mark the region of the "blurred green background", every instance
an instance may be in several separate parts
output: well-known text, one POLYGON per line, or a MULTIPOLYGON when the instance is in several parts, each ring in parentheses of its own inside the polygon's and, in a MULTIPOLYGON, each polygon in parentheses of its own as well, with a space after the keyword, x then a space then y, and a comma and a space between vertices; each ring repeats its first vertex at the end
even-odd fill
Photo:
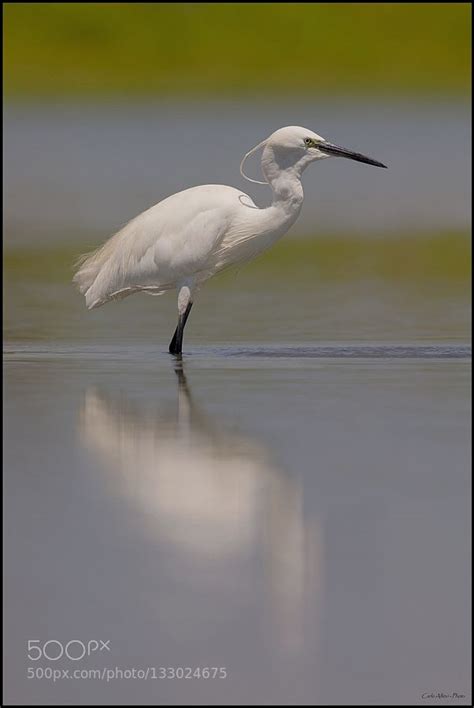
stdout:
MULTIPOLYGON (((352 298, 351 321, 344 324, 344 333, 364 336, 364 320, 371 297, 385 303, 375 314, 384 337, 423 336, 465 337, 468 330, 470 259, 470 92, 471 4, 461 3, 4 3, 5 257, 7 334, 15 339, 87 335, 91 321, 104 322, 114 313, 89 314, 70 284, 75 256, 100 244, 128 219, 171 193, 202 182, 231 184, 249 191, 261 206, 269 202, 266 189, 249 187, 239 178, 238 165, 243 153, 281 125, 303 124, 335 142, 355 148, 390 165, 385 173, 341 160, 329 160, 304 175, 306 199, 302 216, 281 244, 247 268, 240 283, 256 298, 261 287, 278 294, 282 281, 298 302, 301 288, 314 289, 314 282, 325 283, 326 329, 318 322, 320 337, 336 337, 333 324, 352 298), (400 302, 391 295, 399 289, 410 293, 410 314, 400 315, 400 302), (357 304, 356 284, 373 285, 357 304)), ((110 309, 132 321, 144 308, 154 318, 157 304, 138 297, 110 309)), ((209 289, 232 288, 232 275, 210 284, 209 289)), ((158 303, 172 322, 175 303, 158 303)), ((249 169, 257 177, 258 164, 249 169)))
POLYGON ((61 96, 92 95, 101 99, 116 94, 148 94, 153 93, 207 95, 296 92, 325 92, 442 93, 467 93, 470 83, 470 3, 61 3, 4 3, 4 29, 5 89, 7 96, 61 96))

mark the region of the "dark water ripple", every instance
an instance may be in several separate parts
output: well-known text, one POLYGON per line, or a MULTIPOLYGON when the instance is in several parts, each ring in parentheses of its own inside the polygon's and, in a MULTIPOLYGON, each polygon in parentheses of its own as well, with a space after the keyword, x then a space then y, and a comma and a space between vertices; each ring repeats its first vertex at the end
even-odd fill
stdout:
POLYGON ((226 356, 243 357, 328 358, 366 358, 389 359, 393 358, 402 359, 461 359, 471 357, 472 351, 470 346, 462 345, 429 345, 423 346, 363 345, 335 345, 331 346, 291 347, 267 348, 249 348, 226 351, 226 356))
MULTIPOLYGON (((451 360, 470 359, 472 352, 471 345, 454 343, 412 344, 391 344, 335 343, 316 345, 288 345, 275 343, 268 345, 246 343, 240 346, 226 345, 190 346, 184 353, 184 358, 197 359, 264 359, 307 359, 371 359, 388 360, 392 359, 439 360, 451 360)), ((79 343, 22 343, 17 342, 4 344, 4 356, 7 361, 36 360, 55 358, 89 360, 135 360, 166 361, 171 358, 166 348, 155 344, 115 344, 107 343, 94 345, 79 343)))

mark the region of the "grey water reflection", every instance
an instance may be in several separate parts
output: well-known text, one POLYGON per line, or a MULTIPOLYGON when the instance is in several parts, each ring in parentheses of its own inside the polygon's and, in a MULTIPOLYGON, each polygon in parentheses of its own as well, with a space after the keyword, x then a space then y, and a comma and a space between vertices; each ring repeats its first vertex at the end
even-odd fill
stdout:
POLYGON ((427 704, 424 691, 468 693, 469 485, 469 363, 466 350, 442 343, 431 348, 323 344, 296 357, 288 346, 274 341, 267 356, 255 356, 256 349, 196 350, 186 357, 187 372, 171 370, 169 359, 148 348, 83 347, 73 344, 15 345, 6 358, 6 526, 7 670, 9 695, 22 704, 225 705, 427 704), (111 654, 83 661, 80 669, 226 666, 226 681, 30 681, 24 652, 29 639, 73 639, 111 639, 111 654))
MULTIPOLYGON (((79 429, 82 443, 95 458, 110 494, 122 496, 130 506, 144 534, 165 549, 174 559, 173 567, 179 582, 191 587, 194 592, 207 592, 231 602, 234 593, 246 593, 242 576, 260 575, 250 563, 256 559, 262 576, 257 582, 264 594, 264 629, 268 643, 285 652, 300 652, 305 644, 305 629, 313 634, 315 626, 305 620, 305 606, 310 600, 312 618, 317 617, 323 575, 321 543, 322 536, 318 518, 303 518, 303 495, 300 481, 277 466, 268 450, 260 444, 224 427, 201 410, 192 395, 183 365, 176 364, 177 399, 169 409, 162 405, 151 409, 128 398, 93 388, 87 389, 81 411, 79 429)), ((187 626, 190 636, 196 629, 191 621, 187 626)), ((174 632, 172 611, 168 631, 174 632)), ((180 626, 180 641, 187 641, 180 626)))

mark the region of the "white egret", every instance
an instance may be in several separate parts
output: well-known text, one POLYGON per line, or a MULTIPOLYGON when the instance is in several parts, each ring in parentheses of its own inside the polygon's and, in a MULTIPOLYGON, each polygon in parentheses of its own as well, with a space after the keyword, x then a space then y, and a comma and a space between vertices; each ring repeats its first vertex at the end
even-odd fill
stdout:
POLYGON ((204 282, 225 268, 248 261, 272 245, 287 232, 300 213, 304 196, 301 181, 302 173, 310 163, 332 156, 343 157, 379 167, 386 166, 365 156, 330 143, 315 133, 302 127, 291 126, 279 129, 247 153, 241 163, 241 174, 250 181, 270 185, 274 194, 270 207, 260 209, 248 195, 233 187, 222 185, 203 185, 190 188, 170 196, 134 218, 97 250, 81 259, 74 281, 85 298, 88 309, 96 308, 111 300, 122 298, 137 292, 159 295, 175 288, 178 293, 178 324, 169 347, 170 354, 181 355, 184 329, 197 291, 204 282), (250 179, 243 172, 244 160, 259 148, 263 148, 261 167, 266 182, 250 179))

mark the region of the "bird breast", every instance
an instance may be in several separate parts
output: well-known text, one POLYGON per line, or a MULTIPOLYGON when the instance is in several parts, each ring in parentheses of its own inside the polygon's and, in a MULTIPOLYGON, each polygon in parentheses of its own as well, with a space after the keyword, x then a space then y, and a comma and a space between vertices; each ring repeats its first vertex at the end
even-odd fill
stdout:
POLYGON ((224 234, 215 251, 215 265, 216 271, 231 265, 247 262, 269 248, 284 235, 295 221, 301 208, 290 210, 274 204, 268 208, 262 209, 257 207, 249 208, 243 208, 231 221, 227 230, 224 234))

